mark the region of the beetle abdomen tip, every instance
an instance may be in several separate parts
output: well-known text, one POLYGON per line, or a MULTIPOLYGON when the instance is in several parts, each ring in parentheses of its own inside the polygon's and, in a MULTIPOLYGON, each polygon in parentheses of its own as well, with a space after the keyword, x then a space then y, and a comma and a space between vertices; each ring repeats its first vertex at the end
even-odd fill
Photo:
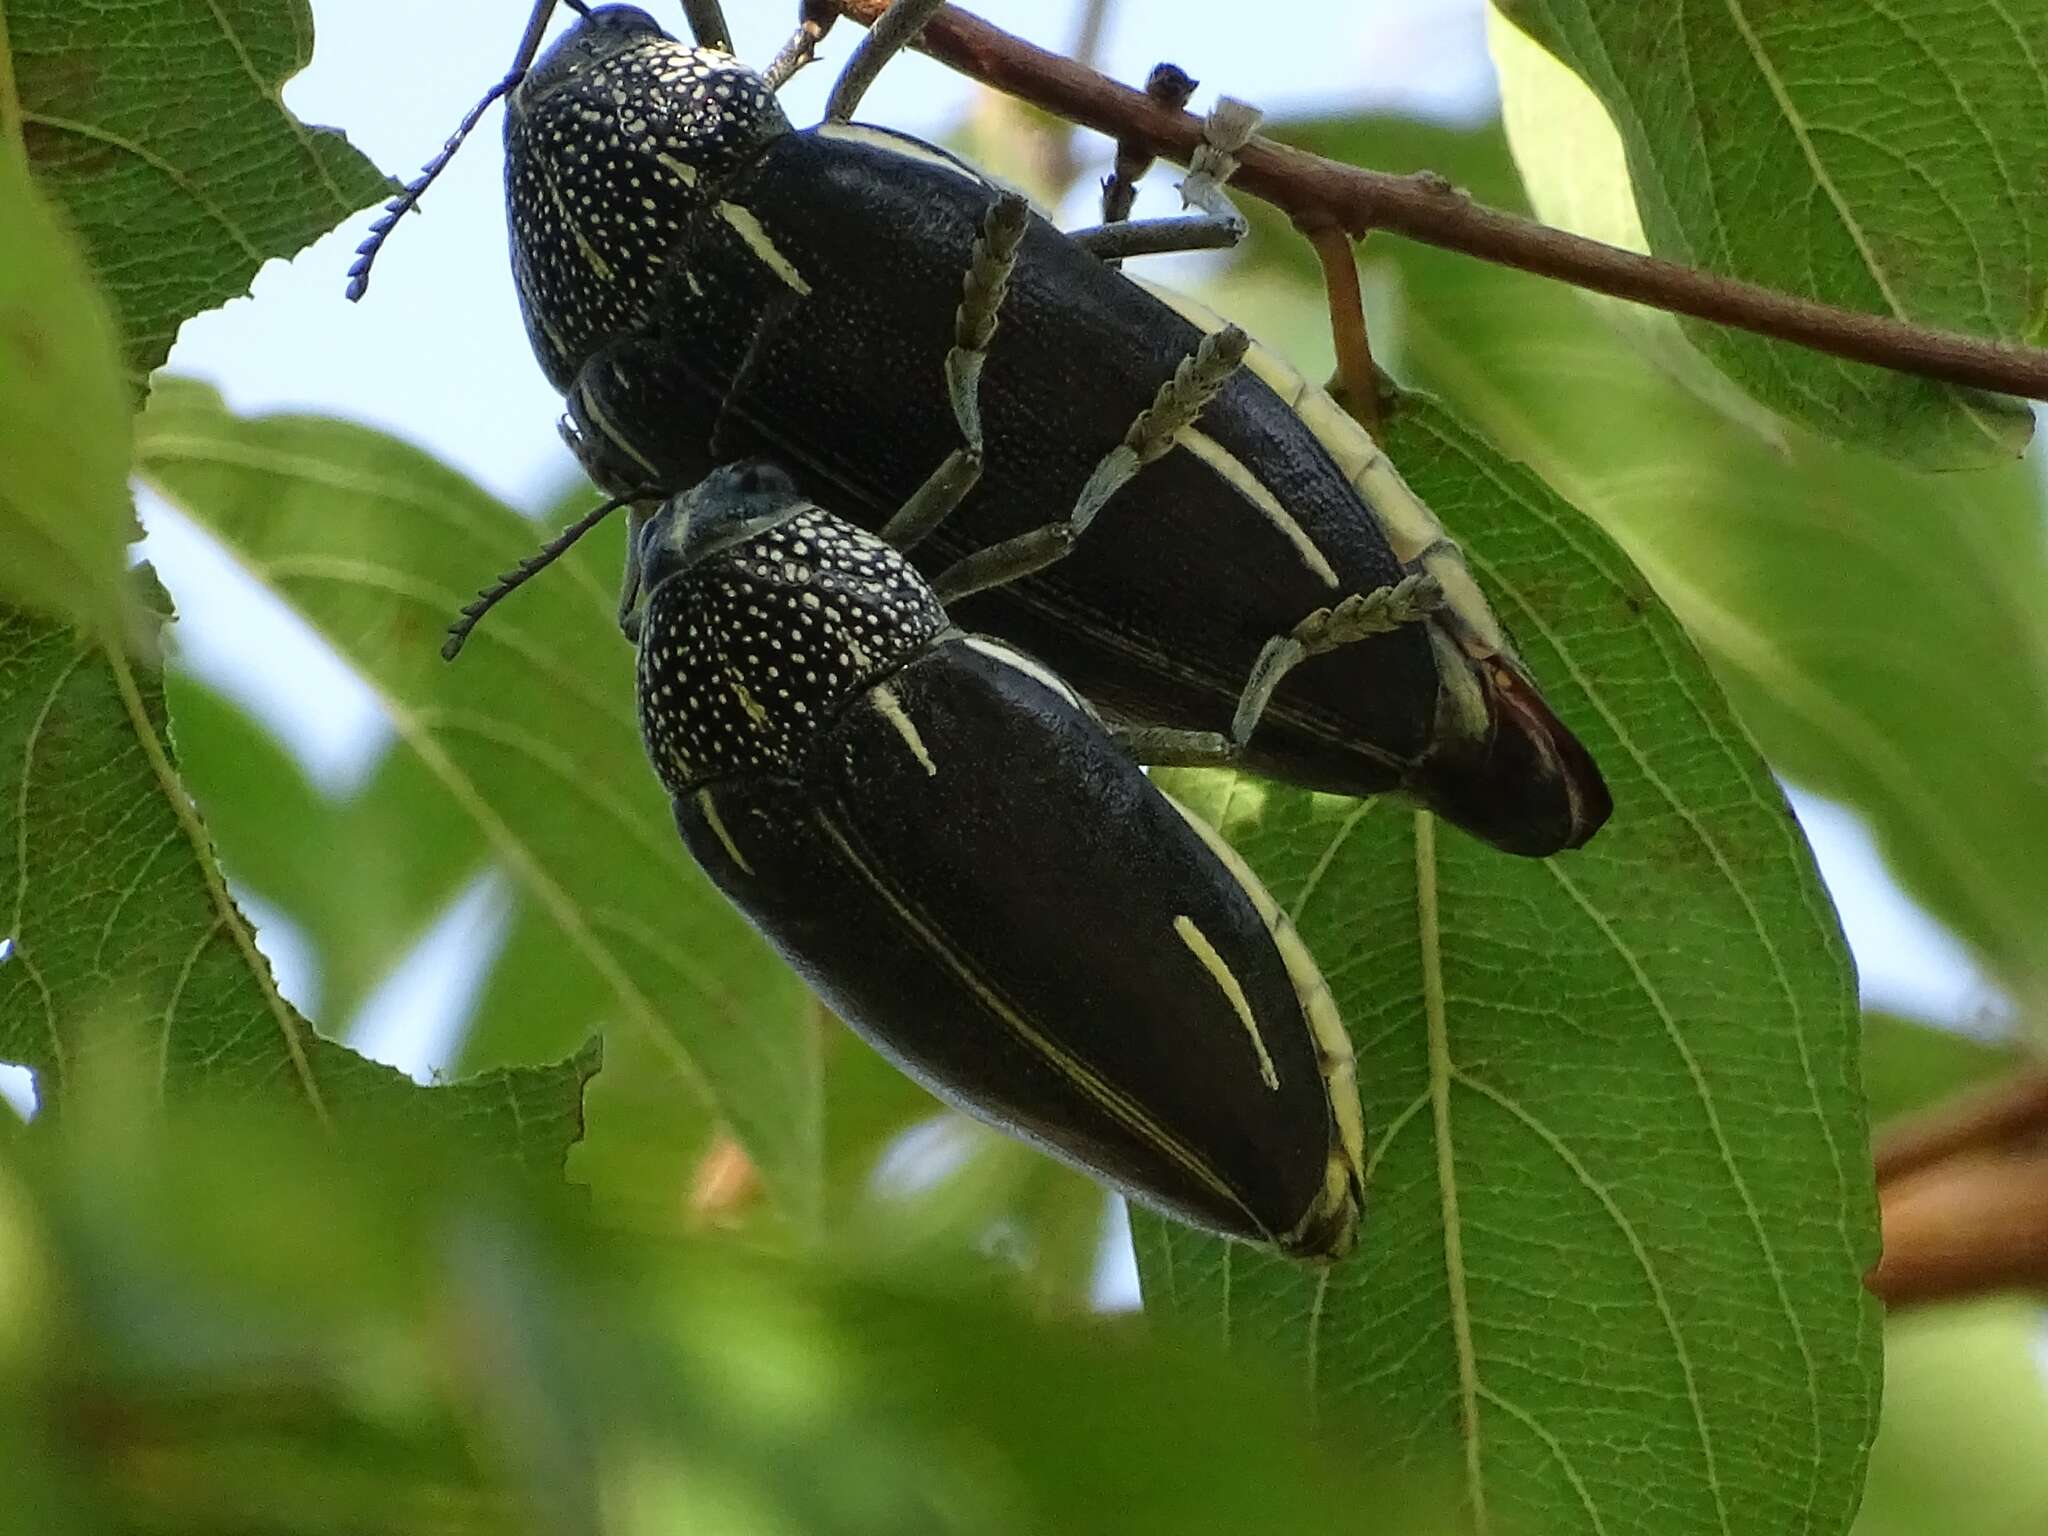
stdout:
POLYGON ((1553 711, 1526 675, 1498 657, 1481 665, 1493 726, 1483 744, 1435 757, 1410 788, 1417 798, 1440 815, 1502 850, 1530 857, 1544 857, 1583 846, 1608 820, 1614 807, 1611 794, 1593 756, 1553 711))

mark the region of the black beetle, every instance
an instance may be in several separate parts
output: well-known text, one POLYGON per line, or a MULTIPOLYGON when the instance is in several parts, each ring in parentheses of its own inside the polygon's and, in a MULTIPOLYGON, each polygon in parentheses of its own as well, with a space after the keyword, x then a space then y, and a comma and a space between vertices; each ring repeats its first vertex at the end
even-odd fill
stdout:
POLYGON ((1223 840, 1157 789, 1075 693, 1047 668, 1004 644, 955 629, 930 586, 892 546, 808 502, 780 469, 750 463, 718 470, 639 527, 638 696, 643 735, 689 849, 712 878, 837 1013, 910 1074, 949 1101, 1194 1224, 1311 1259, 1338 1259, 1354 1245, 1362 1208, 1363 1132, 1350 1044, 1321 975, 1285 915, 1223 840))
MULTIPOLYGON (((507 77, 507 194, 514 275, 536 357, 568 402, 570 436, 592 477, 612 489, 688 486, 716 464, 756 454, 785 463, 809 495, 861 525, 880 529, 937 467, 973 447, 964 500, 919 549, 919 565, 941 576, 971 552, 1022 538, 1071 505, 1137 411, 1221 322, 1128 278, 1102 258, 1149 249, 1130 224, 1072 238, 1034 215, 1025 222, 973 423, 938 381, 963 280, 999 188, 947 152, 906 136, 838 119, 795 131, 763 78, 720 49, 689 49, 632 6, 593 9, 525 73, 507 77)), ((1598 766, 1548 707, 1439 523, 1356 422, 1279 359, 1254 347, 1194 425, 1120 492, 1068 558, 1013 586, 947 599, 963 620, 1043 655, 1115 717, 1176 730, 1212 731, 1229 719, 1259 656, 1319 610, 1425 572, 1446 599, 1429 624, 1399 626, 1305 661, 1276 695, 1240 761, 1257 771, 1349 795, 1397 789, 1501 848, 1536 857, 1583 844, 1612 810, 1598 766)))

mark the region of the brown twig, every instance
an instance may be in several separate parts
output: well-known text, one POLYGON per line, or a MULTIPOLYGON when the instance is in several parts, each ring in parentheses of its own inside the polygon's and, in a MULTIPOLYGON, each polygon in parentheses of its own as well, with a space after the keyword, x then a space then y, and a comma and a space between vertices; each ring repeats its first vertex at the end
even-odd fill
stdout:
POLYGON ((1874 1159, 1880 1186, 1901 1179, 1944 1160, 1974 1151, 2004 1151, 2048 1140, 2048 1068, 2030 1068, 1991 1086, 1957 1096, 1884 1130, 1876 1140, 1874 1159))
MULTIPOLYGON (((1308 227, 1335 226, 1358 238, 1374 228, 1642 304, 1784 340, 1839 357, 1946 382, 2048 400, 2048 351, 1930 328, 1892 318, 1843 309, 1603 244, 1475 203, 1436 174, 1396 175, 1343 165, 1259 137, 1245 148, 1231 186, 1267 201, 1308 227)), ((1201 142, 1201 122, 1074 62, 1025 42, 954 6, 939 10, 916 45, 960 73, 1118 141, 1149 144, 1157 155, 1187 163, 1201 142)), ((829 0, 841 13, 869 24, 889 8, 890 0, 829 0)))
POLYGON ((1872 1291, 1894 1308, 2018 1288, 2048 1293, 2048 1069, 2028 1068, 1997 1084, 1959 1095, 1884 1131, 1877 1139, 1874 1155, 1883 1211, 1884 1259, 1868 1280, 1872 1291))
MULTIPOLYGON (((1056 131, 1046 148, 1045 163, 1048 184, 1063 193, 1073 184, 1080 170, 1074 147, 1074 124, 1060 118, 1056 123, 1056 131)), ((1112 0, 1086 0, 1069 56, 1086 67, 1093 67, 1099 57, 1112 0)))
POLYGON ((2048 1155, 1975 1151, 1947 1159, 1885 1185, 1883 1200, 1884 1257, 1866 1284, 1892 1309, 2013 1290, 2048 1293, 2048 1155))
POLYGON ((1353 242, 1348 233, 1328 225, 1300 229, 1322 264, 1336 364, 1335 397, 1371 434, 1379 435, 1382 414, 1379 378, 1371 353, 1353 242))

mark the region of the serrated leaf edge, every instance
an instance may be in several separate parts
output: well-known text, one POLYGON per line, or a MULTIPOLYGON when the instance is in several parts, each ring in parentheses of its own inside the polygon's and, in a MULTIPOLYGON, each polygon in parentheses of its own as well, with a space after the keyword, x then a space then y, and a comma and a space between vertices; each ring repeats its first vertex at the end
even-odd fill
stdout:
POLYGON ((126 652, 103 639, 98 643, 108 661, 122 704, 152 773, 192 849, 216 913, 217 924, 225 928, 247 966, 278 1029, 316 1119, 325 1130, 333 1131, 333 1124, 299 1031, 304 1021, 278 991, 272 971, 229 892, 213 853, 211 840, 147 713, 126 652))
MULTIPOLYGON (((433 712, 415 711, 358 669, 352 669, 375 697, 395 731, 461 809, 475 820, 489 844, 597 973, 634 1028, 643 1031, 702 1101, 723 1116, 723 1098, 688 1048, 664 1028, 646 996, 617 961, 612 950, 582 918, 569 894, 546 872, 438 742, 428 722, 433 712)), ((167 502, 182 504, 171 487, 149 476, 150 456, 169 454, 362 488, 369 484, 378 495, 398 494, 378 478, 311 474, 299 460, 219 442, 205 433, 159 429, 137 447, 141 475, 167 502)), ((325 633, 314 619, 284 596, 275 577, 280 569, 333 576, 345 565, 359 582, 371 565, 325 559, 251 567, 225 542, 222 550, 262 588, 273 593, 325 639, 325 633)), ((786 1187, 781 1176, 763 1179, 771 1197, 799 1227, 815 1220, 823 1182, 821 1174, 810 1179, 808 1190, 786 1187)), ((821 1112, 808 1117, 810 1133, 789 1166, 823 1168, 822 1063, 814 1044, 806 1078, 821 1112)), ((394 572, 375 567, 380 584, 397 594, 410 585, 394 572)), ((730 1008, 730 1003, 699 982, 696 992, 713 1006, 730 1008)), ((664 949, 668 964, 687 977, 692 969, 664 949)), ((622 817, 622 823, 632 832, 633 818, 622 817)), ((633 936, 644 944, 652 936, 642 933, 633 936)))

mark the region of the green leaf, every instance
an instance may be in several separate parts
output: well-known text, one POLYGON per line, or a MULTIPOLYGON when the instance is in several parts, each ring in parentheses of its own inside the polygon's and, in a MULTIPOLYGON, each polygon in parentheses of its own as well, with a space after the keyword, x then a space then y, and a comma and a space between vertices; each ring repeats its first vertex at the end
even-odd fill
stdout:
POLYGON ((456 1178, 397 1139, 335 1160, 270 1126, 211 1123, 198 1136, 85 1139, 0 1171, 0 1250, 41 1283, 8 1291, 39 1350, 25 1368, 0 1373, 0 1406, 18 1392, 45 1479, 100 1518, 78 1522, 92 1532, 478 1533, 513 1536, 929 1532, 1229 1536, 1258 1531, 1442 1535, 1415 1479, 1354 1463, 1265 1370, 1216 1360, 1163 1332, 1079 1321, 1047 1328, 990 1296, 904 1277, 861 1278, 725 1244, 628 1242, 568 1208, 456 1178))
POLYGON ((197 1083, 293 1095, 324 1113, 323 1083, 311 1069, 311 1031, 278 995, 247 925, 230 902, 166 749, 160 690, 126 655, 103 651, 73 631, 10 611, 5 613, 0 734, 0 888, 12 893, 4 927, 13 948, 0 972, 0 1057, 33 1068, 45 1108, 64 1105, 98 1045, 130 1027, 162 1038, 158 1088, 169 1096, 197 1083))
MULTIPOLYGON (((439 657, 440 633, 469 592, 534 549, 537 529, 457 475, 389 437, 331 421, 296 416, 237 421, 205 389, 161 382, 139 432, 140 472, 208 530, 348 661, 377 692, 404 749, 439 787, 437 814, 473 824, 519 896, 547 921, 527 931, 524 958, 548 978, 563 1042, 602 1026, 608 1033, 606 1068, 595 1084, 588 1155, 603 1163, 606 1126, 594 1109, 609 1081, 709 1103, 712 1117, 732 1125, 790 1220, 802 1231, 815 1224, 822 1158, 816 1044, 801 987, 688 860, 640 744, 631 691, 631 654, 615 627, 616 567, 587 544, 492 615, 454 666, 439 657)), ((700 1140, 685 1127, 664 1183, 651 1190, 600 1189, 674 1208, 700 1140)))
POLYGON ((0 475, 0 598, 117 634, 128 592, 125 549, 136 532, 127 487, 129 424, 112 323, 61 220, 10 156, 0 149, 0 333, 0 475))
POLYGON ((556 1066, 495 1075, 443 1089, 428 1089, 319 1037, 278 993, 249 925, 230 898, 168 751, 161 684, 124 654, 101 650, 68 628, 0 609, 0 889, 12 893, 0 929, 11 945, 0 967, 0 1058, 34 1070, 43 1114, 62 1117, 98 1077, 146 1075, 136 1086, 156 1100, 227 1099, 299 1105, 324 1127, 354 1131, 370 1123, 431 1124, 483 1152, 538 1169, 557 1169, 580 1131, 582 1082, 597 1068, 594 1050, 556 1066))
POLYGON ((1319 959, 1355 1040, 1368 1125, 1370 1202, 1360 1255, 1321 1273, 1143 1216, 1135 1223, 1148 1306, 1202 1325, 1220 1345, 1281 1355, 1325 1404, 1373 1404, 1387 1435, 1353 1447, 1366 1465, 1386 1464, 1442 1426, 1459 1431, 1468 1500, 1505 1529, 1623 1534, 1842 1532, 1855 1506, 1879 1391, 1878 1313, 1859 1281, 1877 1254, 1876 1213, 1857 1063, 1855 992, 1846 953, 1796 822, 1684 635, 1617 549, 1543 484, 1426 398, 1411 396, 1384 439, 1391 458, 1455 533, 1551 700, 1603 764, 1617 807, 1587 849, 1541 862, 1507 858, 1390 800, 1359 803, 1218 775, 1174 775, 1173 785, 1247 854, 1319 959))
POLYGON ((2027 1058, 2009 1042, 1987 1040, 1949 1029, 1885 1013, 1869 1012, 1864 1015, 1863 1069, 1873 1126, 1881 1129, 1888 1120, 1923 1109, 1965 1091, 1992 1083, 2023 1068, 2027 1058))
POLYGON ((481 1155, 512 1162, 533 1175, 559 1178, 570 1155, 584 1136, 586 1094, 603 1058, 600 1043, 593 1038, 573 1054, 551 1063, 496 1070, 428 1086, 415 1083, 402 1073, 361 1057, 345 1047, 315 1036, 310 1051, 311 1069, 322 1076, 327 1112, 359 1137, 367 1127, 380 1126, 449 1138, 481 1155))
POLYGON ((1887 1330, 1888 1364, 1884 1420, 1872 1453, 1870 1482, 1854 1536, 2034 1536, 2048 1524, 2048 1459, 2040 1454, 2048 1439, 2048 1393, 2039 1364, 2041 1314, 2037 1305, 2017 1299, 1917 1311, 1894 1321, 1887 1330))
MULTIPOLYGON (((166 688, 183 777, 203 811, 230 877, 294 923, 313 949, 318 977, 316 1020, 337 1036, 353 1021, 366 998, 415 947, 450 901, 488 865, 488 851, 482 830, 470 821, 438 815, 443 791, 413 753, 388 751, 356 788, 336 797, 315 786, 275 738, 241 708, 183 670, 172 670, 166 688)), ((549 1040, 549 1047, 488 1062, 547 1060, 573 1050, 579 1038, 564 1031, 549 1040)))
POLYGON ((109 0, 86 8, 61 0, 10 0, 0 50, 10 47, 21 122, 0 122, 0 136, 21 136, 37 181, 67 210, 119 318, 125 363, 135 385, 163 362, 183 320, 245 292, 264 260, 292 254, 388 190, 384 177, 337 133, 305 126, 283 109, 280 90, 312 57, 312 21, 304 0, 249 0, 227 7, 209 0, 109 0))
MULTIPOLYGON (((1498 8, 1580 76, 1584 86, 1502 25, 1491 29, 1517 157, 1545 219, 1677 261, 1857 310, 1998 338, 2040 340, 2048 324, 2048 126, 2048 14, 2039 7, 1957 6, 1942 0, 1820 0, 1804 5, 1685 6, 1673 0, 1496 0, 1498 8), (1602 134, 1586 86, 1613 124, 1602 134), (1632 184, 1639 224, 1624 212, 1632 184), (1604 149, 1617 131, 1626 158, 1604 149)), ((1930 468, 1983 466, 2019 453, 2032 430, 2031 416, 2016 402, 1837 360, 1726 328, 1687 322, 1688 336, 1759 401, 1829 436, 1930 468)))
MULTIPOLYGON (((2048 971, 2048 817, 2040 816, 2042 743, 2048 742, 2048 521, 2037 461, 1986 472, 1929 477, 1803 436, 1775 444, 1699 398, 1607 326, 1581 295, 1556 284, 1404 243, 1375 239, 1366 245, 1367 267, 1398 300, 1373 306, 1376 351, 1399 376, 1428 388, 1615 536, 1706 653, 1746 725, 1779 771, 1863 813, 1893 869, 1921 903, 1973 946, 2017 997, 2033 996, 2048 971)), ((1285 132, 1304 146, 1401 170, 1434 164, 1490 201, 1514 207, 1514 181, 1496 133, 1460 134, 1371 120, 1296 125, 1285 132)), ((1269 305, 1281 343, 1327 350, 1320 286, 1295 241, 1267 240, 1269 282, 1293 278, 1291 306, 1269 305)))

